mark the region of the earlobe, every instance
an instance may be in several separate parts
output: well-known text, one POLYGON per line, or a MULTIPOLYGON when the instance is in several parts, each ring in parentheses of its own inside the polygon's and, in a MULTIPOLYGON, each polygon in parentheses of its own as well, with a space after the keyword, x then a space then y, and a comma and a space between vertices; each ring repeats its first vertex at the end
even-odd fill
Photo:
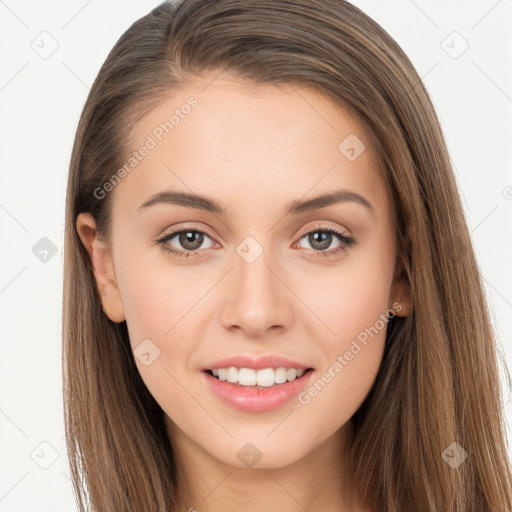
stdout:
POLYGON ((97 288, 101 300, 102 308, 105 313, 110 320, 116 323, 124 321, 125 315, 123 304, 114 271, 111 248, 106 242, 101 240, 98 236, 95 219, 90 213, 81 213, 77 216, 76 225, 76 229, 81 240, 88 253, 94 274, 97 288))
POLYGON ((397 316, 405 317, 411 314, 413 308, 409 281, 407 277, 399 273, 397 273, 394 277, 391 296, 391 307, 397 316))

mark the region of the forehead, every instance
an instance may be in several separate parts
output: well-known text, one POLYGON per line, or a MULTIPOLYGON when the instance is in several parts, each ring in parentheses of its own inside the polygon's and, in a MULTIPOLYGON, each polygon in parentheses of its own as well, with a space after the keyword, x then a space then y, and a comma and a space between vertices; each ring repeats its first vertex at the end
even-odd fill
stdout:
POLYGON ((280 206, 295 199, 343 187, 379 201, 385 200, 385 184, 377 171, 378 163, 366 132, 356 119, 316 90, 295 85, 254 85, 246 81, 226 78, 198 79, 178 90, 170 92, 168 97, 135 125, 129 154, 125 158, 127 173, 116 188, 114 196, 115 210, 130 208, 134 210, 148 197, 165 189, 196 193, 220 198, 234 214, 234 206, 256 209, 272 205, 280 206))

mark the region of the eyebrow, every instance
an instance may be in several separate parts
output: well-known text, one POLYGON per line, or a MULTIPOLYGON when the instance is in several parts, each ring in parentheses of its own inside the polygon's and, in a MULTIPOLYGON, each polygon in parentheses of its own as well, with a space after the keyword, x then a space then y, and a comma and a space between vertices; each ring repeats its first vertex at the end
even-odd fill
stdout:
MULTIPOLYGON (((138 209, 140 211, 158 204, 169 204, 202 210, 221 215, 227 215, 227 210, 219 203, 214 200, 204 196, 189 193, 166 190, 155 194, 143 203, 138 209)), ((368 200, 362 196, 354 192, 346 190, 337 190, 330 193, 321 195, 305 200, 295 200, 286 205, 282 215, 296 215, 320 209, 334 204, 346 202, 355 202, 374 212, 374 208, 368 200)))

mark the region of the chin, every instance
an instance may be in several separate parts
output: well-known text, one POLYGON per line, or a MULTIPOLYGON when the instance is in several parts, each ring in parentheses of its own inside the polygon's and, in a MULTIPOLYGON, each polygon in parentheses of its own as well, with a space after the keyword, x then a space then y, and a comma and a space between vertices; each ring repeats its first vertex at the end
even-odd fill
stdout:
POLYGON ((278 436, 273 440, 265 439, 265 434, 255 438, 249 436, 245 436, 241 439, 237 440, 237 438, 231 440, 218 451, 219 447, 217 444, 211 452, 209 449, 211 455, 220 461, 231 466, 243 469, 280 469, 291 465, 297 462, 308 453, 303 451, 306 446, 305 442, 297 442, 297 445, 291 444, 278 436))

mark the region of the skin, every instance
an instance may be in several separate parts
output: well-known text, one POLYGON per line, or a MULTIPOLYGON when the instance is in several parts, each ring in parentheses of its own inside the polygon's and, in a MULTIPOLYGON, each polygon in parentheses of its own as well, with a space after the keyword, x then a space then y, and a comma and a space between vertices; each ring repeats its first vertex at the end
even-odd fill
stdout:
MULTIPOLYGON (((180 473, 179 491, 184 511, 191 507, 201 511, 234 510, 238 505, 248 511, 363 511, 349 501, 352 495, 344 479, 344 451, 352 431, 350 419, 368 394, 381 364, 385 342, 384 328, 305 406, 294 399, 276 410, 263 413, 242 412, 225 405, 202 383, 200 369, 216 360, 236 354, 278 354, 315 367, 311 384, 323 375, 364 329, 374 325, 381 315, 394 306, 397 316, 411 313, 409 290, 400 275, 391 200, 369 140, 360 124, 318 92, 296 86, 248 86, 247 82, 226 77, 196 79, 142 119, 137 125, 134 149, 140 147, 153 130, 192 95, 199 103, 110 193, 113 197, 112 237, 100 241, 92 215, 83 212, 75 225, 92 261, 104 312, 115 322, 126 320, 133 349, 148 337, 161 353, 148 367, 135 358, 139 372, 151 393, 164 410, 180 473), (138 211, 142 202, 163 189, 201 194, 220 202, 229 212, 223 215, 177 205, 159 204, 138 211), (307 199, 342 188, 364 196, 374 209, 349 200, 297 215, 281 216, 284 209, 292 200, 307 199), (180 229, 206 231, 196 257, 179 258, 166 252, 155 240, 180 229), (356 240, 356 244, 326 258, 318 254, 344 246, 335 234, 326 246, 304 235, 335 227, 356 240), (248 264, 235 250, 248 235, 254 237, 264 250, 254 262, 248 264), (358 158, 351 162, 337 147, 351 133, 367 145, 358 158), (247 468, 236 454, 249 441, 261 451, 261 460, 247 468)), ((166 244, 184 252, 188 248, 175 236, 166 244)))

